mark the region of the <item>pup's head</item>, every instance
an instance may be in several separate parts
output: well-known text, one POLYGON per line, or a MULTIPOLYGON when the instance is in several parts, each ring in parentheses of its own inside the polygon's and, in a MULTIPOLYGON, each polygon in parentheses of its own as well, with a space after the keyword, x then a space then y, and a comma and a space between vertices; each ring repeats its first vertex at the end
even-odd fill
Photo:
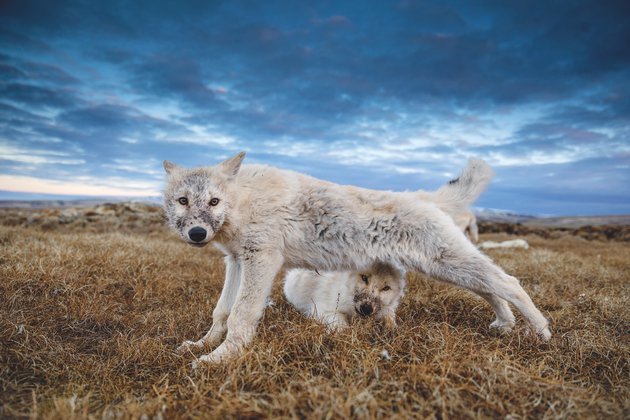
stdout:
POLYGON ((219 232, 228 220, 230 210, 235 201, 235 179, 246 154, 242 152, 216 166, 188 169, 180 167, 168 161, 164 161, 164 168, 167 174, 167 182, 164 193, 164 208, 169 226, 178 232, 182 239, 191 245, 200 247, 206 245, 219 232))
POLYGON ((381 263, 377 263, 368 270, 354 274, 355 285, 354 300, 354 305, 355 309, 360 315, 365 316, 377 315, 383 309, 394 307, 396 306, 404 291, 404 279, 403 275, 399 270, 388 264, 381 263))

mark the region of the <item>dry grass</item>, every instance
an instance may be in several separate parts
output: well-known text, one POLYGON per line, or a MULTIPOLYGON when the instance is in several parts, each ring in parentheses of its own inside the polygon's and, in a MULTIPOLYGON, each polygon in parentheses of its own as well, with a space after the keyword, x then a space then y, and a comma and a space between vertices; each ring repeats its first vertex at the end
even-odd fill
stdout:
MULTIPOLYGON (((505 338, 492 335, 486 326, 494 319, 489 305, 469 294, 414 275, 408 280, 409 290, 399 310, 399 328, 393 333, 384 332, 375 324, 362 324, 348 332, 328 335, 323 328, 289 307, 276 285, 273 305, 267 309, 256 339, 245 355, 230 363, 193 372, 190 357, 175 355, 173 349, 184 339, 198 338, 211 324, 211 312, 222 286, 223 266, 219 256, 208 249, 191 249, 160 228, 150 232, 104 233, 58 229, 48 232, 36 227, 2 226, 0 230, 0 403, 0 416, 63 418, 81 417, 207 417, 369 417, 556 417, 629 418, 629 314, 630 244, 622 242, 596 242, 568 236, 555 240, 529 236, 531 250, 491 251, 491 256, 509 272, 518 276, 537 304, 551 320, 554 336, 549 343, 540 344, 520 330, 505 338)), ((495 233, 483 239, 501 239, 495 233)))

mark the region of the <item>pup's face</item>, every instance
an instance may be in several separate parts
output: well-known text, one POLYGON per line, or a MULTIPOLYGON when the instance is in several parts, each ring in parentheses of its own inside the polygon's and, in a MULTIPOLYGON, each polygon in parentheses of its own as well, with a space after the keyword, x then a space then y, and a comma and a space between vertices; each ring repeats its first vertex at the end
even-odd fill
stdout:
POLYGON ((402 295, 404 287, 404 279, 401 272, 388 264, 382 264, 378 263, 368 270, 354 274, 355 287, 354 298, 354 304, 356 312, 363 316, 368 316, 377 315, 381 310, 389 307, 399 300, 402 295))
POLYGON ((182 239, 192 246, 201 247, 207 245, 222 228, 228 219, 231 207, 234 203, 235 194, 233 190, 234 179, 244 158, 243 152, 213 167, 186 169, 165 161, 164 166, 167 173, 167 182, 164 193, 164 208, 169 226, 179 233, 182 239))

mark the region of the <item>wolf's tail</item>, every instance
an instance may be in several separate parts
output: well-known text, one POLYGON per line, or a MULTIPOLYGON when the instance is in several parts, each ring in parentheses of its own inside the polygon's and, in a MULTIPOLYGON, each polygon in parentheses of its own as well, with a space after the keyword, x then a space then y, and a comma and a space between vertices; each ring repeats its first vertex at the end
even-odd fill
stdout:
POLYGON ((459 176, 441 187, 433 193, 433 200, 442 210, 451 215, 455 215, 463 211, 466 211, 471 204, 475 202, 488 185, 492 178, 493 172, 491 168, 485 161, 475 158, 470 158, 467 165, 459 176))

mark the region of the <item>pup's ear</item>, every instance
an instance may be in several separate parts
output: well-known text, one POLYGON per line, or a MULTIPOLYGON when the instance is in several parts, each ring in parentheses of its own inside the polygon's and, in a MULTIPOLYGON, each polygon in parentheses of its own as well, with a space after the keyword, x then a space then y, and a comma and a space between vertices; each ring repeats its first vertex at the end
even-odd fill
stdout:
POLYGON ((243 160, 245 156, 245 152, 241 152, 236 155, 224 161, 217 165, 217 168, 227 175, 229 176, 233 176, 237 174, 241 166, 243 160))
POLYGON ((171 174, 175 171, 179 169, 179 166, 167 160, 164 160, 163 162, 163 166, 167 174, 171 174))

